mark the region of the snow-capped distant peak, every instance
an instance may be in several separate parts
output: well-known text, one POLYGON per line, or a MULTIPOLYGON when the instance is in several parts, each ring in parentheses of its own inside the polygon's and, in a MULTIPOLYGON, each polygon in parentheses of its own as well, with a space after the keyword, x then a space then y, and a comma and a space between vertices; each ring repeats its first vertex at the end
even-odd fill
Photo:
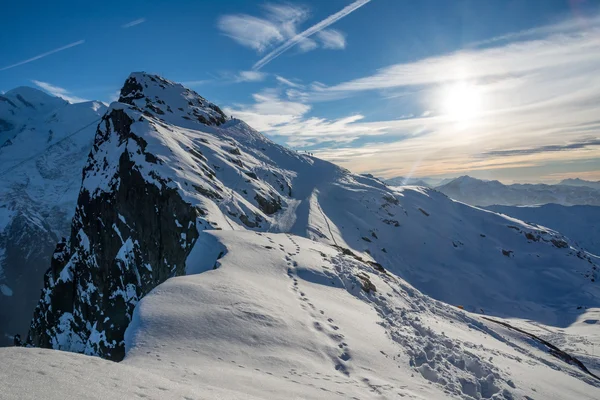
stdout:
POLYGON ((134 72, 129 76, 120 92, 119 102, 133 105, 157 117, 170 122, 174 122, 181 119, 198 122, 207 125, 219 126, 229 119, 218 106, 210 102, 195 92, 179 84, 172 82, 161 77, 143 72, 134 72))

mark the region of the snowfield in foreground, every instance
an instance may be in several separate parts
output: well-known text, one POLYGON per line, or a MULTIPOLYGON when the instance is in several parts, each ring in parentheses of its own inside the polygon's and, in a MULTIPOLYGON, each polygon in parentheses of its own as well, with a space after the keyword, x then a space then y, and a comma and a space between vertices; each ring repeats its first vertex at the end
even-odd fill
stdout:
MULTIPOLYGON (((125 337, 126 358, 119 364, 81 355, 35 349, 0 349, 1 398, 118 398, 253 399, 296 398, 317 399, 468 398, 597 399, 600 394, 600 382, 578 368, 550 355, 543 345, 518 332, 427 297, 402 280, 355 255, 295 235, 233 231, 202 232, 194 251, 203 258, 189 257, 187 271, 190 275, 169 279, 143 298, 136 308, 125 337)), ((591 340, 599 332, 589 332, 591 340)))

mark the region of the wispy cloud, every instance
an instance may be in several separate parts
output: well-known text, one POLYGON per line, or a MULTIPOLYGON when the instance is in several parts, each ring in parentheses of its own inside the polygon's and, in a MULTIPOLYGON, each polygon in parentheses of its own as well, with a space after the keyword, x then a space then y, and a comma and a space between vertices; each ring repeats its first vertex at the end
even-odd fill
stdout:
POLYGON ((8 70, 9 69, 22 65, 32 62, 50 55, 85 43, 85 40, 80 40, 69 44, 49 51, 35 56, 31 58, 18 62, 17 63, 0 68, 0 71, 8 70))
POLYGON ((71 103, 76 103, 88 101, 89 100, 78 97, 74 95, 69 91, 67 89, 56 86, 49 83, 35 80, 32 80, 32 83, 41 88, 45 91, 52 95, 63 98, 65 100, 71 103))
POLYGON ((260 17, 244 14, 225 15, 219 18, 216 24, 223 34, 231 38, 241 45, 252 49, 260 54, 272 48, 269 53, 254 65, 252 69, 257 70, 290 48, 295 46, 299 52, 307 52, 320 47, 327 49, 344 49, 346 43, 344 34, 340 31, 326 28, 371 0, 357 0, 343 9, 300 33, 298 31, 301 24, 307 21, 310 16, 309 10, 303 6, 288 4, 267 4, 262 7, 265 16, 260 17), (309 37, 318 33, 316 40, 309 37))
POLYGON ((285 85, 289 86, 293 88, 303 88, 304 86, 300 84, 293 82, 281 76, 277 75, 276 78, 277 81, 285 85))
POLYGON ((578 149, 582 149, 594 147, 600 147, 600 137, 595 139, 586 139, 578 141, 572 143, 548 145, 526 148, 501 150, 489 151, 481 154, 482 157, 493 156, 502 156, 527 155, 541 153, 564 151, 578 149))
POLYGON ((285 40, 277 25, 270 21, 260 18, 242 14, 243 15, 229 15, 221 17, 218 22, 219 29, 227 36, 231 38, 243 46, 251 48, 260 53, 265 51, 270 45, 285 40))
POLYGON ((147 21, 146 20, 145 18, 141 18, 134 20, 122 25, 121 28, 125 29, 133 27, 143 23, 147 21))
POLYGON ((539 173, 548 162, 567 165, 571 161, 600 160, 600 51, 600 18, 591 18, 585 22, 585 29, 578 29, 573 21, 539 28, 533 33, 514 34, 497 41, 489 41, 494 46, 463 51, 385 67, 372 74, 343 82, 326 85, 317 82, 297 88, 292 80, 276 76, 280 91, 271 91, 269 103, 255 97, 257 103, 232 107, 234 111, 246 113, 268 134, 281 137, 292 146, 320 147, 319 155, 358 172, 382 171, 386 176, 399 175, 414 171, 420 175, 435 175, 476 171, 482 174, 518 174, 526 169, 539 173), (363 117, 364 109, 341 118, 331 119, 311 116, 315 102, 328 101, 364 93, 366 90, 380 95, 380 109, 394 109, 397 102, 412 103, 411 116, 390 115, 388 119, 370 121, 363 117), (445 114, 441 104, 442 93, 456 81, 464 81, 474 86, 481 95, 481 112, 466 125, 458 124, 445 114), (289 104, 286 113, 268 112, 269 106, 277 103, 289 104))
POLYGON ((236 75, 235 80, 237 82, 257 82, 265 80, 266 74, 258 71, 241 71, 236 75))
POLYGON ((342 32, 332 29, 325 29, 317 33, 317 35, 322 42, 324 48, 329 49, 344 49, 346 45, 345 36, 342 32))
POLYGON ((321 31, 369 2, 371 0, 357 0, 336 13, 333 14, 323 20, 300 33, 295 35, 263 57, 263 58, 253 65, 253 69, 258 70, 271 61, 292 47, 313 35, 321 31))

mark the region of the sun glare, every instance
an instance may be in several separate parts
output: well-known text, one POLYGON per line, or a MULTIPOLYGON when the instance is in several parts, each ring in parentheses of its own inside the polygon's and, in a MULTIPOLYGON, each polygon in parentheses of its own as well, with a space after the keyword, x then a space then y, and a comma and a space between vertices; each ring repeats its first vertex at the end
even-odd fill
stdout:
POLYGON ((452 120, 458 123, 463 124, 467 123, 480 116, 482 109, 482 98, 481 91, 476 85, 466 82, 460 82, 451 85, 445 88, 442 93, 441 106, 443 114, 447 116, 452 120))

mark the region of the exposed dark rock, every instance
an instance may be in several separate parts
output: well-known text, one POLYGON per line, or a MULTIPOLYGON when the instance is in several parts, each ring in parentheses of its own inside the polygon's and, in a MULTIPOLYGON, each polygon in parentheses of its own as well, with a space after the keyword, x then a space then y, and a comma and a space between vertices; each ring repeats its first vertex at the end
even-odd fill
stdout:
POLYGON ((568 248, 569 246, 569 244, 564 240, 556 238, 551 239, 551 241, 554 246, 558 248, 568 248))
POLYGON ((134 105, 133 100, 140 99, 144 97, 143 90, 144 89, 141 84, 137 81, 135 77, 131 76, 126 81, 120 92, 119 102, 134 105))
MULTIPOLYGON (((196 225, 198 209, 183 201, 177 190, 167 186, 164 180, 157 184, 147 182, 131 159, 127 150, 120 155, 115 175, 111 178, 110 190, 91 194, 84 186, 81 190, 69 240, 57 246, 49 269, 45 276, 45 287, 35 312, 28 338, 28 344, 98 355, 111 360, 121 360, 124 355, 124 333, 131 319, 133 310, 138 301, 152 289, 170 277, 184 274, 186 258, 198 236, 196 225)), ((84 172, 84 180, 105 170, 107 162, 100 149, 111 136, 126 144, 130 152, 136 148, 143 153, 147 142, 132 133, 129 127, 134 122, 123 110, 113 110, 100 124, 93 149, 84 172)))
POLYGON ((258 204, 260 209, 266 214, 269 215, 273 214, 282 209, 282 205, 281 204, 281 200, 278 196, 275 198, 266 199, 257 193, 254 197, 258 204))
POLYGON ((6 102, 12 106, 12 107, 17 108, 16 104, 10 100, 10 99, 0 95, 0 101, 6 102))
POLYGON ((396 220, 389 219, 385 219, 381 221, 387 224, 395 226, 395 227, 399 227, 400 225, 400 223, 396 220))
POLYGON ((377 291, 376 287, 371 281, 369 277, 366 273, 362 272, 356 274, 360 281, 362 290, 368 293, 377 291))
POLYGON ((31 103, 26 100, 19 94, 17 94, 16 97, 19 101, 25 105, 26 107, 35 109, 35 106, 31 103))

